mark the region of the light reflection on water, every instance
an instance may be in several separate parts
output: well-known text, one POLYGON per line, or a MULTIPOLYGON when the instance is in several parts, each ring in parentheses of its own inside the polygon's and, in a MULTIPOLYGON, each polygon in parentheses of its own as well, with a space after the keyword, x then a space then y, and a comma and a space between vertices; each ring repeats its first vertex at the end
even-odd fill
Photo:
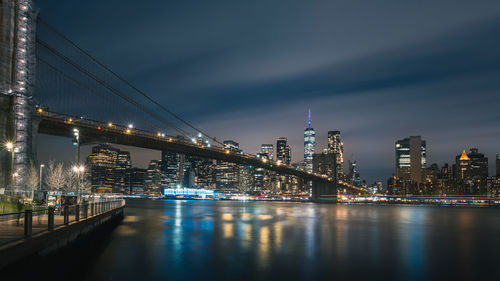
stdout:
POLYGON ((463 280, 500 273, 498 268, 500 245, 500 209, 410 206, 342 205, 273 202, 183 201, 163 201, 135 200, 127 202, 126 217, 122 224, 113 231, 111 241, 89 272, 88 280, 160 280, 164 279, 185 280, 284 280, 426 280, 463 280))

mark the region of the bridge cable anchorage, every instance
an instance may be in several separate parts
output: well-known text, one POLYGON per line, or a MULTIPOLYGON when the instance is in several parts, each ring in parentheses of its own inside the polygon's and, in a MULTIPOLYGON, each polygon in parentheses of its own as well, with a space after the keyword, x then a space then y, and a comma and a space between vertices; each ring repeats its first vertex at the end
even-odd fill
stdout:
MULTIPOLYGON (((75 79, 53 65, 43 59, 38 57, 37 60, 42 63, 43 63, 48 66, 55 71, 59 73, 64 77, 70 81, 81 87, 86 89, 90 92, 96 95, 110 103, 116 105, 128 113, 148 123, 149 123, 149 121, 143 117, 128 109, 128 108, 121 104, 116 102, 95 90, 90 88, 90 87, 79 81, 75 79)), ((150 123, 155 129, 160 130, 161 130, 161 128, 151 123, 150 123)))
POLYGON ((38 17, 39 21, 46 26, 60 37, 68 42, 83 53, 93 61, 100 66, 109 72, 114 76, 137 92, 148 100, 186 125, 210 139, 218 143, 223 146, 225 145, 216 139, 216 138, 209 135, 183 119, 179 116, 155 100, 148 95, 143 91, 139 89, 130 82, 115 72, 92 56, 92 55, 80 47, 74 42, 67 37, 40 17, 38 17))
POLYGON ((79 71, 86 75, 100 84, 106 88, 114 94, 126 101, 147 114, 148 114, 167 126, 172 127, 186 137, 189 138, 189 134, 188 133, 157 114, 146 108, 140 104, 128 97, 124 94, 104 81, 100 79, 89 71, 85 69, 69 58, 56 50, 47 43, 37 37, 36 42, 74 67, 79 71))

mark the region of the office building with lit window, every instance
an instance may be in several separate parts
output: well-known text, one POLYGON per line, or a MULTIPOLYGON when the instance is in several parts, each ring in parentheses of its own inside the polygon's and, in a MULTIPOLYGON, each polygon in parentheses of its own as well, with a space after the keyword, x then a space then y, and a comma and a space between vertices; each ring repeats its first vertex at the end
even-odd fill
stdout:
POLYGON ((260 153, 265 153, 267 155, 267 159, 273 161, 274 159, 274 149, 273 144, 262 144, 261 147, 260 153))
POLYGON ((426 157, 426 142, 419 136, 409 136, 411 137, 396 141, 395 145, 396 167, 396 176, 400 179, 405 180, 409 180, 415 183, 421 183, 425 180, 426 157))
POLYGON ((95 192, 106 193, 111 192, 114 185, 115 173, 115 168, 117 164, 117 158, 119 151, 118 149, 114 148, 107 144, 102 144, 92 147, 92 153, 87 157, 86 164, 89 168, 91 185, 92 191, 95 192))
MULTIPOLYGON (((218 160, 215 171, 216 190, 221 193, 230 193, 238 191, 239 177, 239 169, 237 164, 218 160)), ((224 140, 224 148, 237 153, 240 152, 239 145, 237 142, 230 140, 224 140)))
POLYGON ((120 149, 117 153, 117 158, 114 173, 114 183, 113 192, 120 193, 124 193, 125 191, 126 182, 127 170, 131 168, 131 161, 130 152, 126 151, 121 151, 120 149))
POLYGON ((174 152, 162 151, 161 162, 161 185, 164 187, 176 187, 180 182, 180 171, 179 154, 174 152))
POLYGON ((335 168, 337 181, 342 181, 344 178, 344 158, 343 143, 341 139, 340 132, 341 131, 329 131, 328 134, 328 141, 327 152, 335 155, 335 168))
POLYGON ((284 164, 289 165, 291 162, 291 149, 289 145, 287 143, 287 138, 285 137, 281 137, 277 139, 276 152, 276 160, 279 161, 284 164))

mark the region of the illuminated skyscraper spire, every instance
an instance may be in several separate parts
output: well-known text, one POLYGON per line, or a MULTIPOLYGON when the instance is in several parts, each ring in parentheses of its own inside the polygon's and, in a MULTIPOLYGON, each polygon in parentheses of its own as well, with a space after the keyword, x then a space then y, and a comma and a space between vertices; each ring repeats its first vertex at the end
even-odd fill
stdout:
POLYGON ((311 111, 309 108, 308 119, 308 127, 310 130, 311 126, 311 111))
POLYGON ((312 172, 313 168, 313 156, 315 148, 316 140, 315 136, 315 132, 313 128, 311 128, 311 112, 309 108, 308 117, 308 128, 305 129, 304 134, 304 157, 305 169, 312 172))

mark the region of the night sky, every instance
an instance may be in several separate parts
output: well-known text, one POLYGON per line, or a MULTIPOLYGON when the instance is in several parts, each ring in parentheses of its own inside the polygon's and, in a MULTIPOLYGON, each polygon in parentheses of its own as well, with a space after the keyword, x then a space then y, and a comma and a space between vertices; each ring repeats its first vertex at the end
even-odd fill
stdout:
MULTIPOLYGON (((443 1, 292 1, 205 1, 57 1, 39 0, 40 16, 118 73, 186 119, 221 139, 234 139, 246 152, 256 153, 262 143, 276 143, 276 137, 287 136, 292 148, 292 161, 297 162, 303 159, 303 132, 307 124, 307 110, 312 110, 312 126, 317 132, 317 152, 326 147, 327 130, 340 130, 344 141, 345 161, 357 160, 362 177, 370 183, 376 180, 386 180, 394 171, 394 141, 412 135, 420 135, 427 141, 428 163, 451 163, 463 148, 476 147, 490 158, 490 175, 494 169, 494 157, 500 150, 500 1, 447 0, 443 1)), ((41 136, 38 154, 42 162, 71 155, 71 142, 53 137, 41 136)), ((159 158, 160 152, 126 148, 132 151, 133 165, 144 168, 151 158, 159 158)))

